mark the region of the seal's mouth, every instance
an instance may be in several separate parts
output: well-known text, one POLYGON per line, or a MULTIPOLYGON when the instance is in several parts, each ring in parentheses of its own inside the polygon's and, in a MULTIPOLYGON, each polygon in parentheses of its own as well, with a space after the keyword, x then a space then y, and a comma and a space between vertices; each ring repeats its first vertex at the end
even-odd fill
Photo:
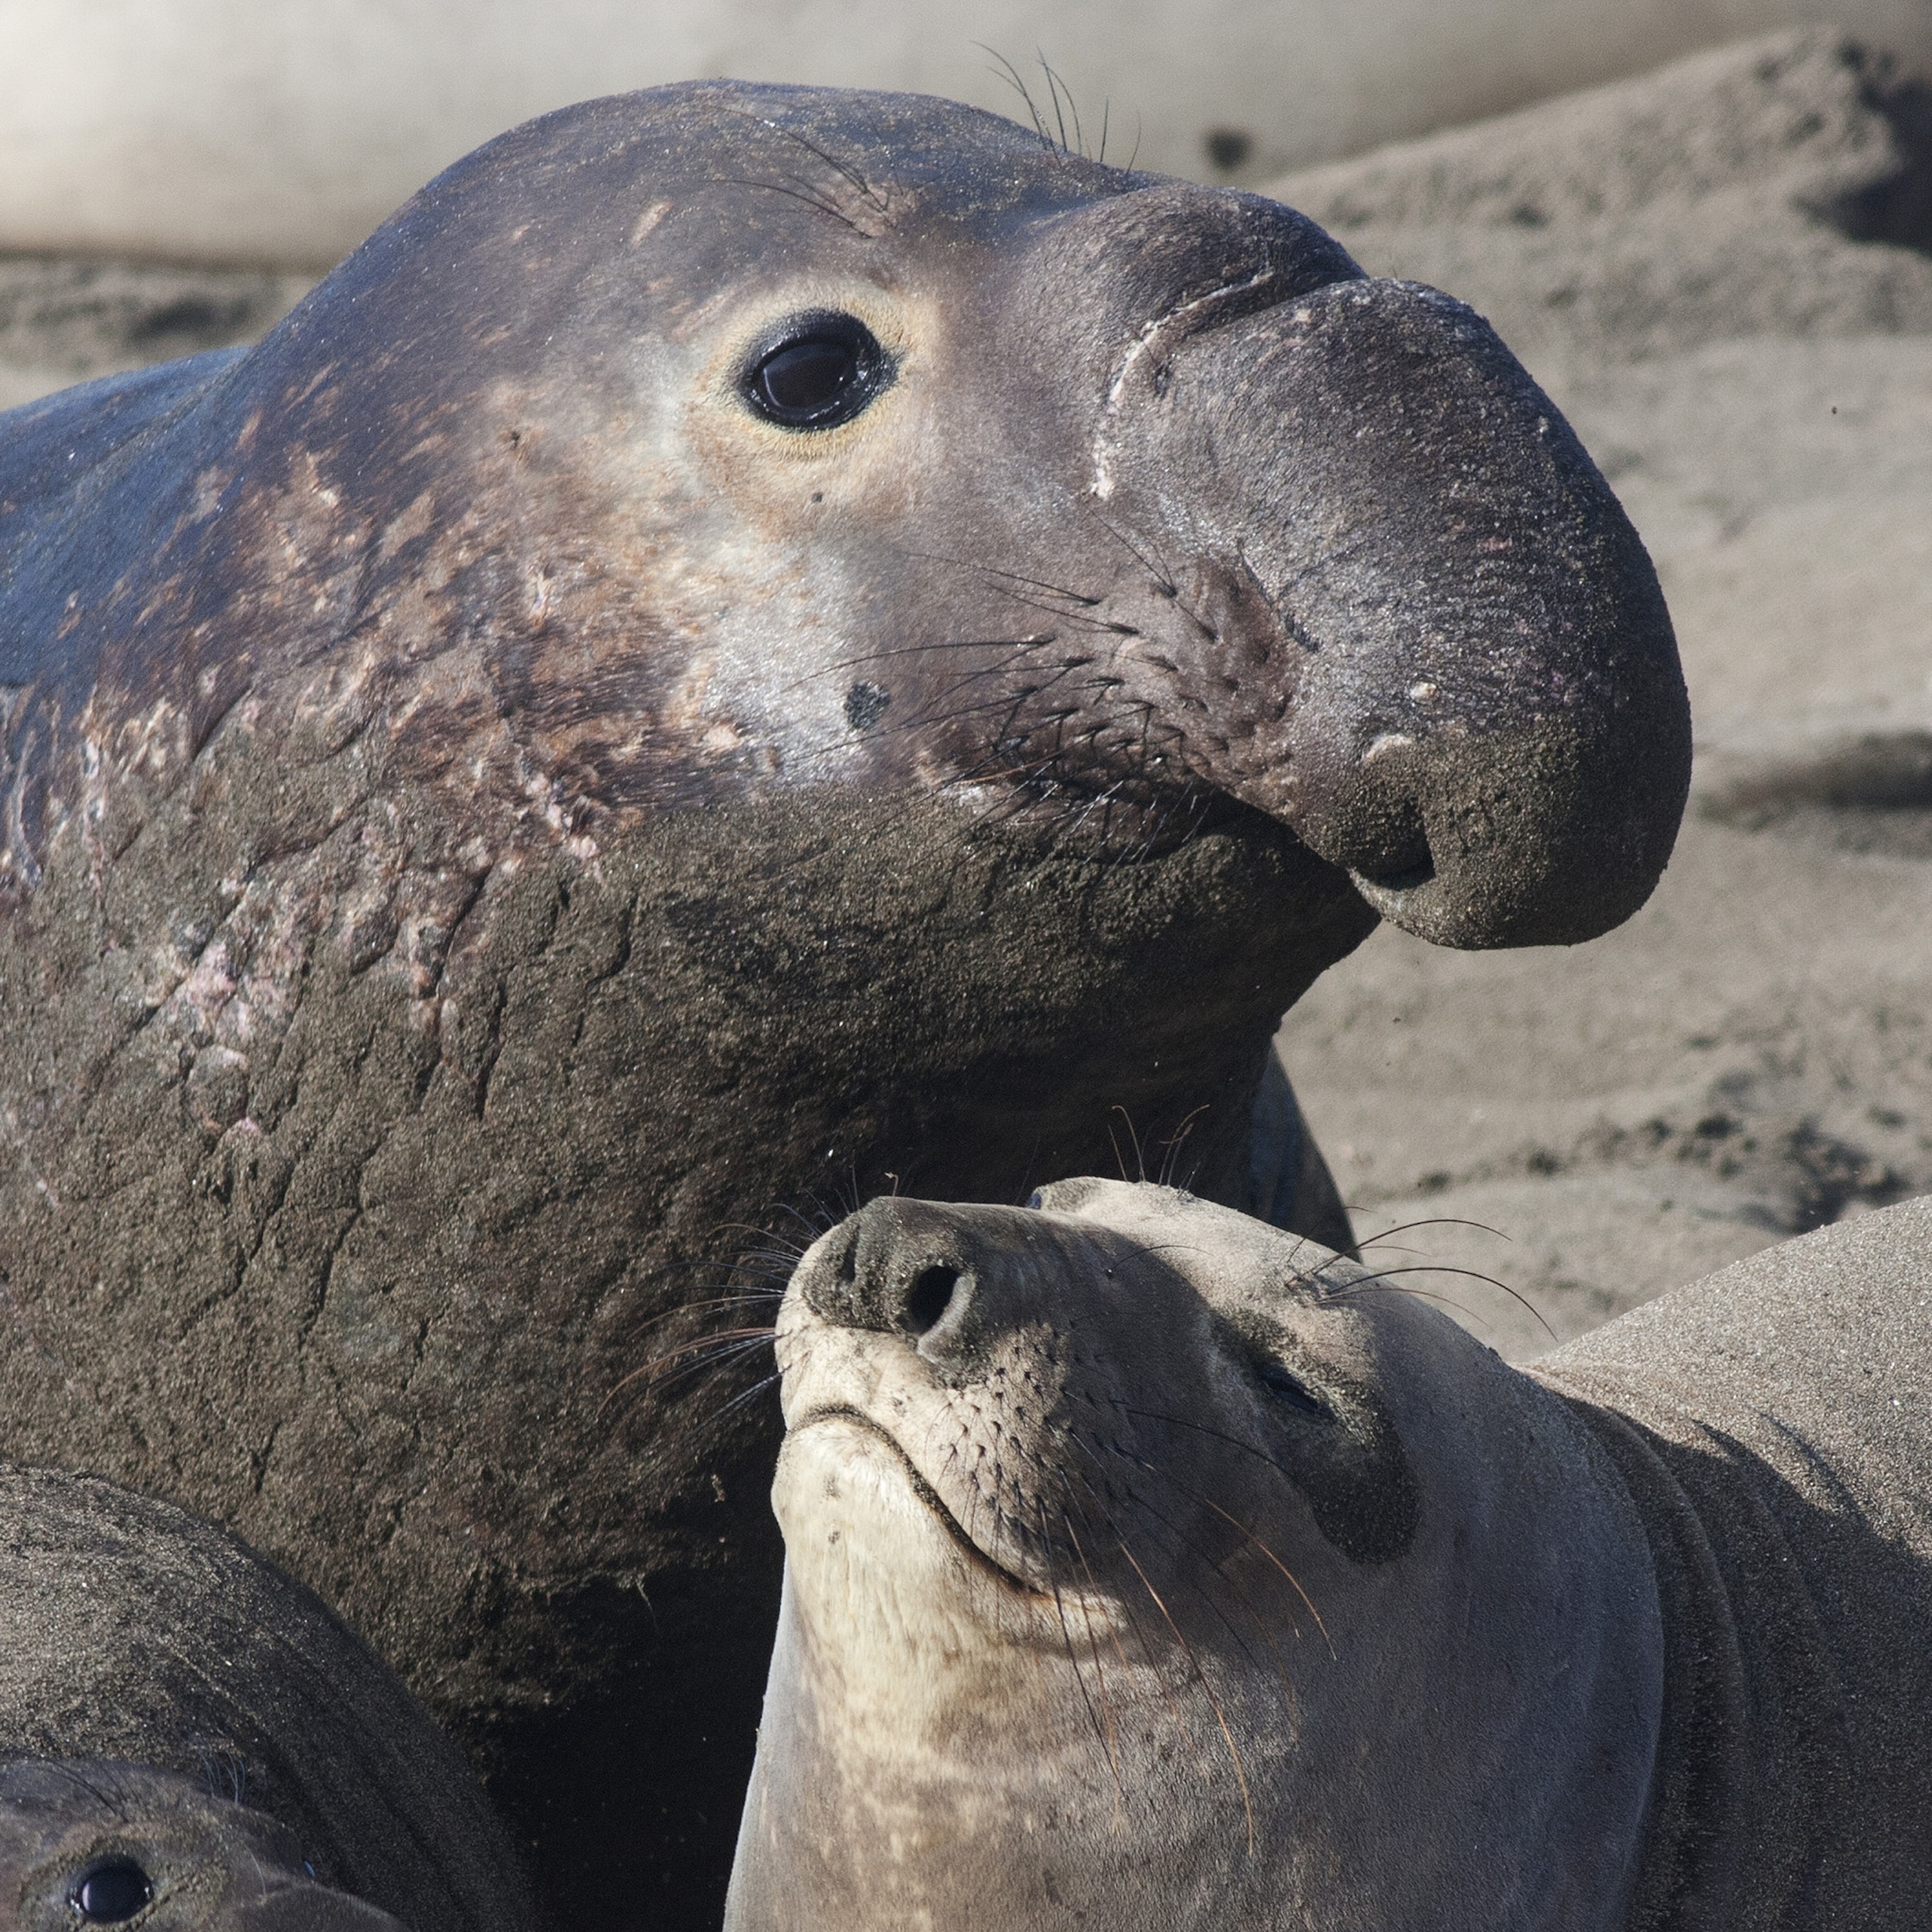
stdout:
POLYGON ((1026 1580, 1004 1565, 976 1541, 890 1431, 860 1410, 846 1404, 830 1403, 812 1408, 788 1424, 788 1436, 795 1438, 816 1425, 832 1422, 854 1426, 885 1444, 897 1461, 913 1493, 964 1555, 992 1581, 1034 1603, 1052 1602, 1052 1592, 1026 1580))

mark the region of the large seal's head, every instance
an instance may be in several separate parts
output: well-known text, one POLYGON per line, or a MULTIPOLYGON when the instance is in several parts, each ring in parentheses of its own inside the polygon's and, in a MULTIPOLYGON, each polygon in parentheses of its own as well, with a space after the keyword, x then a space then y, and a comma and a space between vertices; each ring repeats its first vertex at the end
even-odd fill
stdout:
POLYGON ((526 1882, 471 1774, 389 1671, 314 1597, 228 1536, 171 1508, 85 1477, 0 1466, 0 1924, 24 1932, 69 1932, 131 1922, 180 1932, 523 1932, 536 1922, 526 1882))
POLYGON ((879 1200, 820 1240, 797 1270, 778 1324, 788 1431, 773 1496, 787 1540, 787 1592, 732 1890, 732 1928, 1102 1924, 1134 1928, 1318 1924, 1618 1925, 1658 1732, 1661 1641, 1642 1527, 1568 1411, 1432 1310, 1288 1236, 1165 1189, 1079 1180, 1046 1190, 1034 1211, 879 1200))
MULTIPOLYGON (((98 772, 190 757, 245 694, 282 695, 325 738, 385 721, 402 739, 397 766, 446 775, 498 834, 531 815, 597 844, 640 808, 814 784, 951 790, 1082 826, 1123 854, 1245 811, 1292 832, 1380 911, 1430 938, 1468 946, 1579 940, 1614 926, 1645 898, 1668 855, 1688 778, 1688 714, 1668 620, 1648 560, 1604 482, 1558 413, 1477 315, 1421 286, 1367 278, 1324 232, 1282 206, 1091 163, 994 117, 935 100, 712 83, 585 104, 507 134, 433 182, 262 346, 219 376, 201 464, 100 556, 62 551, 58 658, 110 613, 133 648, 111 653, 90 721, 98 772)), ((73 424, 49 441, 54 473, 72 473, 73 424)))

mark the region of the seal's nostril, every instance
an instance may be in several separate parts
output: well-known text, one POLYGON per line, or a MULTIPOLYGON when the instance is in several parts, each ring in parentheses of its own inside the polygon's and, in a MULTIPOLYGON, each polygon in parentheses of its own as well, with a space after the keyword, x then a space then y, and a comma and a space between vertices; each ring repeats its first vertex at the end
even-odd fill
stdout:
POLYGON ((1358 875, 1364 884, 1393 892, 1409 892, 1430 883, 1436 875, 1432 856, 1424 843, 1419 857, 1411 859, 1408 862, 1378 866, 1376 869, 1358 868, 1358 875))
POLYGON ((945 1264, 936 1264, 923 1269, 914 1277, 908 1292, 900 1320, 900 1327, 914 1336, 924 1336, 945 1316, 960 1280, 958 1270, 945 1264))

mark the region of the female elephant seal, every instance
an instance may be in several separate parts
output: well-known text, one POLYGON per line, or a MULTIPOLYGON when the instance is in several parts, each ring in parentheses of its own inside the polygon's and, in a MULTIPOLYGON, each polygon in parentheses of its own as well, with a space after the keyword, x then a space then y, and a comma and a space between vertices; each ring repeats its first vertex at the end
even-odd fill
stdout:
POLYGON ((138 1920, 142 1927, 252 1932, 530 1932, 536 1918, 519 1866, 467 1767, 386 1668, 314 1597, 226 1535, 168 1506, 85 1477, 0 1466, 0 1924, 22 1932, 62 1932, 138 1920))
POLYGON ((746 1223, 886 1186, 993 1201, 1143 1151, 1212 1198, 1246 1202, 1251 1107, 1280 1013, 1382 914, 1460 946, 1576 940, 1614 925, 1647 895, 1669 852, 1688 781, 1688 718, 1667 616, 1641 545, 1562 418, 1476 316, 1432 290, 1365 278, 1328 236, 1277 205, 1100 166, 1006 122, 934 100, 714 84, 587 104, 506 135, 430 185, 260 345, 79 391, 9 418, 0 441, 0 1009, 23 1018, 0 1039, 2 1449, 100 1472, 226 1520, 325 1594, 482 1756, 560 1884, 595 1867, 612 1805, 656 1869, 728 1859, 779 1570, 763 1504, 777 1417, 706 1382, 641 1374, 722 1322, 746 1223))
POLYGON ((1431 1308, 1244 1216, 1164 1190, 1080 1180, 1044 1190, 1040 1211, 880 1200, 820 1240, 798 1269, 778 1324, 788 1430, 774 1493, 788 1550, 784 1605, 726 1921, 734 1932, 804 1927, 1430 1928, 1747 1929, 1923 1925, 1932 1868, 1932 1202, 1915 1203, 1793 1243, 1673 1294, 1518 1372, 1431 1308))

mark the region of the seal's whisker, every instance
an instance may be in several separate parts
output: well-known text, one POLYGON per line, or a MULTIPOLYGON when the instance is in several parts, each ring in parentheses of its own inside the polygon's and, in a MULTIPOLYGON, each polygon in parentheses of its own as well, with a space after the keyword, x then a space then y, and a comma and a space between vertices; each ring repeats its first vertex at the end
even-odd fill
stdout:
POLYGON ((887 201, 856 168, 813 142, 794 129, 776 122, 766 121, 762 124, 792 141, 828 165, 845 179, 882 214, 888 211, 887 201))
POLYGON ((1024 81, 1010 61, 988 44, 976 41, 973 43, 999 64, 988 70, 1003 80, 1021 95, 1043 148, 1052 153, 1054 146, 1024 81))
POLYGON ((1104 601, 1103 598, 1073 590, 1048 580, 998 568, 979 559, 958 556, 945 553, 917 550, 905 545, 896 546, 898 555, 919 560, 942 564, 998 581, 1025 586, 1084 608, 1096 608, 1104 601))
MULTIPOLYGON (((1178 1490, 1190 1500, 1210 1508, 1270 1557, 1292 1584, 1319 1625, 1320 1618, 1298 1583, 1261 1541, 1257 1534, 1200 1491, 1147 1459, 1109 1446, 1107 1451, 1178 1490)), ((1254 1610, 1236 1580, 1227 1575, 1222 1563, 1209 1556, 1206 1551, 1136 1492, 1130 1492, 1137 1504, 1146 1509, 1185 1546, 1223 1579, 1254 1620, 1271 1651, 1275 1648, 1264 1624, 1254 1610)), ((1299 1642, 1302 1633, 1292 1610, 1288 1614, 1291 1634, 1299 1642)), ((1292 1688, 1288 1686, 1292 1702, 1292 1688)))
MULTIPOLYGON (((1540 1312, 1522 1294, 1495 1277, 1478 1270, 1458 1266, 1432 1264, 1389 1269, 1324 1294, 1320 1298, 1329 1301, 1346 1299, 1356 1292, 1370 1288, 1399 1274, 1425 1273, 1460 1275, 1483 1282, 1503 1291, 1532 1315, 1553 1342, 1558 1338, 1540 1312)), ((1460 1308, 1462 1305, 1418 1289, 1398 1290, 1448 1302, 1448 1305, 1460 1308)))
MULTIPOLYGON (((1048 1569, 1047 1579, 1063 1635, 1065 1651, 1090 1722, 1107 1756, 1110 1769, 1118 1784, 1118 1773, 1110 1730, 1103 1729, 1082 1674, 1062 1593, 1058 1580, 1048 1569)), ((1042 1541, 1046 1540, 1042 1515, 1042 1541)))
MULTIPOLYGON (((802 1257, 807 1244, 796 1244, 767 1228, 739 1222, 726 1222, 714 1224, 713 1232, 735 1232, 748 1234, 770 1244, 776 1252, 790 1255, 794 1260, 802 1257)), ((774 1202, 770 1204, 782 1211, 788 1211, 783 1203, 774 1202)), ((761 1252, 753 1249, 752 1252, 761 1252)))
POLYGON ((1182 1146, 1191 1132, 1194 1120, 1209 1110, 1210 1103, 1203 1102, 1189 1112, 1162 1144, 1167 1150, 1160 1170, 1160 1185, 1168 1186, 1182 1146))
POLYGON ((1124 1790, 1120 1775, 1117 1739, 1098 1641, 1094 1632, 1092 1600, 1100 1592, 1099 1585, 1082 1548, 1070 1515, 1063 1507, 1060 1515, 1089 1587, 1082 1597, 1081 1607, 1094 1670, 1102 1715, 1106 1725, 1108 1761, 1115 1787, 1116 1816, 1124 1810, 1124 1790))
POLYGON ((1255 1445, 1195 1420, 1138 1408, 1117 1397, 1106 1397, 1111 1405, 1136 1418, 1192 1430, 1240 1449, 1258 1460, 1292 1484, 1295 1480, 1292 1473, 1272 1456, 1255 1445))
POLYGON ((1059 144, 1063 154, 1071 154, 1077 146, 1084 156, 1084 148, 1077 110, 1073 103, 1071 91, 1045 58, 1043 53, 1036 46, 1036 56, 1048 83, 1059 133, 1059 144), (1066 134, 1066 115, 1072 112, 1074 123, 1074 140, 1070 144, 1066 134), (1063 112, 1060 100, 1063 89, 1066 95, 1066 110, 1063 112))
POLYGON ((1246 1828, 1247 1850, 1251 1858, 1256 1850, 1254 1812, 1246 1773, 1238 1745, 1220 1698, 1160 1594, 1124 1542, 1120 1551, 1160 1612, 1198 1681, 1215 1715, 1229 1752, 1242 1798, 1246 1828))
MULTIPOLYGON (((1114 1599, 1140 1650, 1143 1660, 1159 1688, 1178 1731, 1194 1759, 1204 1783, 1210 1781, 1205 1759, 1173 1691, 1162 1659, 1143 1630, 1130 1604, 1124 1596, 1114 1599)), ((1076 1472, 1077 1478, 1100 1508, 1102 1522, 1125 1556, 1130 1554, 1126 1533, 1102 1500, 1088 1476, 1076 1472)))
POLYGON ((776 1330, 770 1326, 726 1330, 700 1337, 656 1357, 622 1377, 609 1390, 598 1407, 598 1415, 623 1389, 641 1378, 652 1387, 667 1387, 686 1376, 773 1342, 776 1330), (689 1357, 699 1353, 703 1358, 665 1376, 659 1372, 668 1364, 689 1357))
POLYGON ((721 184, 738 186, 784 194, 837 220, 856 234, 866 237, 866 230, 830 201, 802 187, 788 187, 780 182, 746 178, 717 177, 721 184))
MULTIPOLYGON (((1144 1158, 1140 1140, 1130 1115, 1124 1106, 1117 1102, 1110 1111, 1120 1114, 1129 1134, 1136 1154, 1138 1180, 1144 1183, 1147 1179, 1144 1158)), ((1123 1179, 1127 1178, 1123 1167, 1123 1179)))
MULTIPOLYGON (((1174 1543, 1214 1573, 1240 1597, 1239 1587, 1192 1537, 1138 1490, 1129 1490, 1129 1498, 1172 1538, 1174 1543)), ((1184 1579, 1188 1588, 1199 1598, 1221 1624, 1228 1637, 1251 1664, 1259 1662, 1244 1637, 1222 1608, 1196 1580, 1190 1576, 1184 1579)), ((1152 1466, 1114 1450, 1108 1450, 1132 1466, 1141 1467, 1156 1475, 1161 1473, 1152 1466)), ((1070 1431, 1070 1437, 1091 1460, 1097 1460, 1091 1448, 1070 1431)))
MULTIPOLYGON (((1234 1594, 1267 1648, 1282 1688, 1292 1721, 1298 1709, 1294 1687, 1279 1650, 1265 1622, 1236 1580, 1228 1576, 1219 1564, 1137 1490, 1128 1490, 1127 1498, 1163 1528, 1176 1544, 1216 1574, 1234 1594)), ((1213 1612, 1250 1664, 1257 1660, 1223 1611, 1198 1582, 1190 1578, 1187 1585, 1213 1612)), ((1090 1480, 1082 1474, 1078 1480, 1100 1506, 1102 1519, 1126 1553, 1125 1533, 1090 1480)), ((1092 1447, 1081 1439, 1077 1432, 1070 1432, 1070 1438, 1090 1462, 1097 1461, 1092 1447)), ((1150 1664, 1156 1662, 1144 1639, 1140 1640, 1150 1664)), ((1291 1612, 1289 1622, 1297 1638, 1300 1634, 1291 1612)), ((1162 1474, 1150 1465, 1142 1465, 1154 1474, 1162 1474)))
POLYGON ((1432 1226, 1461 1226, 1483 1232, 1508 1242, 1514 1238, 1490 1226, 1462 1217, 1446 1216, 1425 1217, 1400 1224, 1360 1244, 1364 1248, 1382 1243, 1392 1236, 1432 1226))
POLYGON ((781 1371, 775 1370, 731 1399, 717 1411, 712 1420, 721 1420, 737 1408, 752 1401, 765 1391, 778 1385, 782 1379, 781 1371))
POLYGON ((737 1307, 760 1302, 782 1300, 783 1291, 778 1288, 748 1288, 740 1294, 682 1304, 663 1311, 638 1324, 637 1331, 640 1335, 653 1327, 682 1315, 721 1308, 737 1307))
MULTIPOLYGON (((1183 1483, 1170 1472, 1144 1462, 1148 1471, 1189 1495, 1236 1529, 1276 1569, 1291 1586, 1309 1612, 1333 1658, 1338 1657, 1332 1638, 1318 1610, 1301 1583, 1279 1556, 1251 1526, 1246 1525, 1205 1493, 1183 1483)), ((1298 1640, 1301 1633, 1291 1613, 1291 1626, 1298 1640)))
POLYGON ((1112 538, 1132 556, 1152 577, 1164 593, 1171 596, 1178 593, 1178 585, 1172 572, 1105 515, 1092 511, 1094 520, 1112 538))

